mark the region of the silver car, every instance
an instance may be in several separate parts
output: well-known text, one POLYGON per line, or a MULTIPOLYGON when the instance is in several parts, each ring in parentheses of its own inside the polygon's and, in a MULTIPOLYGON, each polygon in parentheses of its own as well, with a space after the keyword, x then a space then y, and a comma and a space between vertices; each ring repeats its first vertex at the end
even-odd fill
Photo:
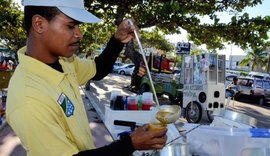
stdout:
POLYGON ((266 101, 270 101, 270 81, 256 78, 248 77, 239 77, 238 80, 238 84, 240 87, 240 92, 238 98, 238 99, 245 98, 256 101, 258 104, 262 105, 266 103, 266 101))
POLYGON ((133 64, 126 64, 122 66, 121 65, 118 69, 117 67, 115 74, 116 73, 123 75, 130 75, 134 69, 135 65, 133 64))

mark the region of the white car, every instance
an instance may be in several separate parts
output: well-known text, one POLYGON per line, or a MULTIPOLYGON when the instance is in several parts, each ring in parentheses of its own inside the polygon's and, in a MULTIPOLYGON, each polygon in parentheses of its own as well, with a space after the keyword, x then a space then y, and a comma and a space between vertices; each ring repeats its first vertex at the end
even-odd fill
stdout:
POLYGON ((251 77, 265 80, 270 80, 270 75, 267 73, 254 72, 250 72, 248 75, 248 77, 251 77))
POLYGON ((126 64, 124 65, 119 67, 115 70, 115 74, 116 73, 123 75, 129 75, 133 72, 135 65, 133 64, 126 64))
POLYGON ((115 62, 113 66, 113 71, 111 72, 115 73, 118 68, 124 65, 124 63, 120 62, 115 62))

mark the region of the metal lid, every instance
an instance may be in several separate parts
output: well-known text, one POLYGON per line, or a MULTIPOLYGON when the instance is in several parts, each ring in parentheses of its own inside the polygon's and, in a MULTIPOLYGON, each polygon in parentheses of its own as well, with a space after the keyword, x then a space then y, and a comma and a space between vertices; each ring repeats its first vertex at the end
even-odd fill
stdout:
POLYGON ((218 116, 233 121, 244 124, 254 127, 257 127, 257 119, 256 119, 245 114, 229 110, 225 109, 218 109, 214 110, 212 115, 214 116, 218 116))

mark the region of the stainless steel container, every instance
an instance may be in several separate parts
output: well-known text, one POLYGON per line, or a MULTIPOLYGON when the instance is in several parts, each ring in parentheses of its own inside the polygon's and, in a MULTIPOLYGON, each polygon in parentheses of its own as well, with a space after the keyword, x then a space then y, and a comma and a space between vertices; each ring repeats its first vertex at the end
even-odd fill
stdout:
POLYGON ((245 114, 229 110, 225 109, 216 109, 213 113, 212 115, 214 116, 218 116, 222 118, 223 118, 239 123, 247 125, 254 127, 257 127, 257 119, 256 119, 245 114))
POLYGON ((155 156, 191 156, 189 149, 189 148, 188 144, 184 143, 173 143, 168 145, 167 145, 161 150, 157 151, 152 155, 155 156))

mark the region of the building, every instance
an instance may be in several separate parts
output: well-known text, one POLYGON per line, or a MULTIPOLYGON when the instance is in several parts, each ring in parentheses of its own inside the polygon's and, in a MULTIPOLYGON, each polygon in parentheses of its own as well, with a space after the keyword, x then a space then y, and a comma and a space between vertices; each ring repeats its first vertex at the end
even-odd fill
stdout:
POLYGON ((229 55, 229 60, 226 60, 226 69, 232 70, 245 71, 251 71, 251 64, 246 65, 248 66, 240 67, 240 63, 245 57, 245 55, 231 55, 230 57, 229 55))

